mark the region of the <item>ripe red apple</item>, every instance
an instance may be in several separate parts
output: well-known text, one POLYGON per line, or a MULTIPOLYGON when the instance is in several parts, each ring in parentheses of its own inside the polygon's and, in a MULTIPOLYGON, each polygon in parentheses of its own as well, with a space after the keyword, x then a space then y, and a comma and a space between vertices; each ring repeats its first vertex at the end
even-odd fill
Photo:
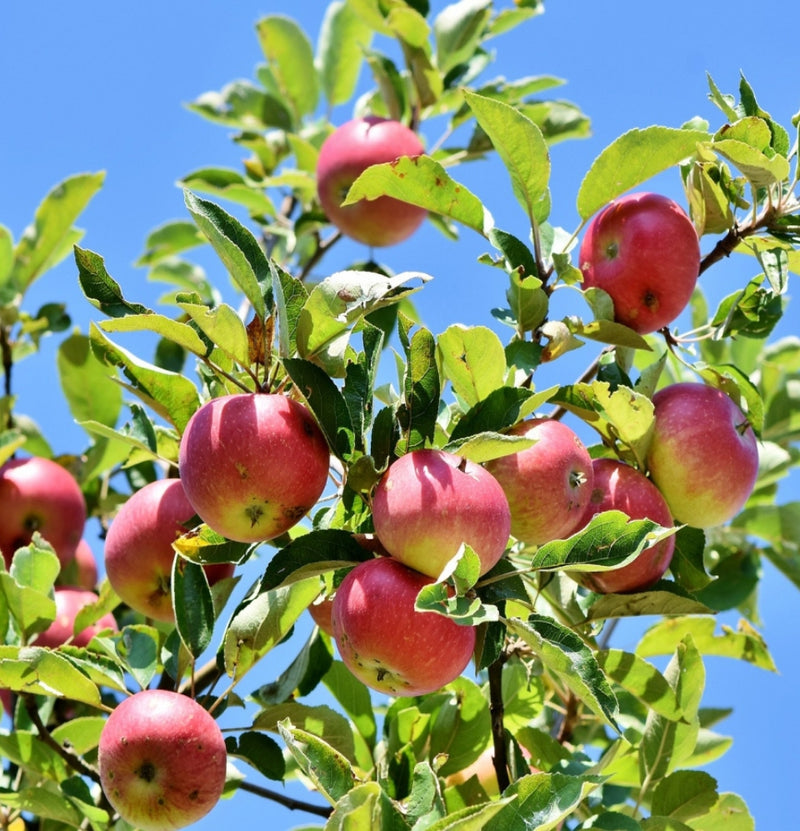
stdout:
MULTIPOLYGON (((170 622, 174 620, 171 592, 171 579, 173 562, 176 555, 172 545, 176 539, 187 531, 186 523, 195 516, 195 510, 189 502, 180 479, 162 479, 147 484, 131 495, 118 511, 110 526, 106 539, 104 552, 106 573, 111 585, 122 600, 133 609, 156 620, 170 622)), ((235 565, 227 563, 204 566, 210 584, 233 573, 235 565)))
MULTIPOLYGON (((618 460, 603 458, 593 460, 594 476, 594 485, 589 503, 579 527, 585 527, 595 514, 610 510, 621 510, 631 519, 649 519, 664 527, 671 527, 673 523, 669 507, 659 490, 642 472, 618 460)), ((642 551, 631 563, 617 569, 598 572, 574 572, 570 575, 578 582, 594 591, 602 593, 626 593, 646 590, 655 584, 665 573, 672 559, 675 543, 673 535, 642 551)))
POLYGON ((54 598, 56 606, 56 617, 52 624, 37 636, 35 642, 36 646, 55 648, 68 642, 72 645, 85 648, 93 637, 100 632, 107 629, 118 631, 118 627, 114 616, 110 613, 105 614, 93 624, 76 634, 74 632, 75 621, 80 611, 85 607, 98 602, 98 596, 93 591, 74 587, 55 587, 54 598))
POLYGON ((410 452, 394 460, 376 487, 372 503, 373 520, 376 536, 391 555, 415 570, 432 577, 438 577, 449 560, 454 557, 463 543, 469 544, 481 561, 481 574, 489 571, 503 555, 509 539, 511 517, 508 502, 499 482, 482 466, 446 451, 431 449, 423 449, 410 452))
POLYGON ((535 418, 518 423, 507 433, 536 440, 536 444, 515 453, 487 462, 484 467, 500 482, 508 500, 511 513, 511 534, 525 544, 536 545, 567 537, 577 529, 592 491, 593 483, 592 461, 587 449, 574 431, 561 422, 546 418, 535 418))
POLYGON ((64 467, 52 460, 40 456, 8 459, 0 468, 0 548, 8 568, 17 548, 28 545, 34 532, 38 531, 53 547, 62 565, 68 563, 74 556, 86 523, 86 505, 78 482, 64 467))
POLYGON ((210 528, 229 539, 244 542, 256 542, 272 539, 295 525, 316 504, 326 485, 331 453, 318 424, 304 405, 281 394, 253 394, 241 393, 212 399, 197 410, 188 423, 180 443, 179 470, 186 494, 195 511, 210 528))
POLYGON ((398 121, 370 116, 352 120, 339 127, 325 139, 321 147, 317 164, 317 186, 320 203, 331 222, 345 235, 370 246, 390 246, 405 240, 421 225, 427 214, 424 209, 385 195, 372 201, 364 200, 342 208, 341 204, 356 178, 371 165, 390 162, 401 156, 419 156, 425 149, 416 133, 398 121))
POLYGON ((662 195, 653 193, 633 193, 612 201, 590 221, 580 248, 580 267, 583 273, 583 288, 595 287, 605 290, 613 300, 615 320, 643 334, 658 330, 674 321, 688 304, 699 274, 700 256, 699 240, 694 226, 679 204, 662 195))
POLYGON ((653 397, 655 424, 647 461, 651 478, 664 495, 676 521, 700 528, 709 528, 730 520, 741 510, 754 488, 758 473, 758 449, 757 440, 746 416, 735 402, 721 390, 701 383, 685 382, 670 385, 658 391, 653 397))
POLYGON ((0 702, 2 705, 4 714, 11 718, 13 717, 13 699, 11 690, 7 688, 0 688, 0 702))
POLYGON ((469 663, 475 647, 475 629, 471 626, 461 626, 450 619, 432 612, 419 612, 414 607, 418 592, 432 580, 391 557, 380 557, 360 563, 349 572, 333 595, 332 626, 337 646, 343 661, 357 678, 377 691, 397 696, 416 696, 435 691, 459 676, 469 663))
POLYGON ((136 693, 121 702, 112 712, 101 731, 98 750, 98 763, 103 791, 111 804, 128 824, 144 831, 170 831, 192 824, 208 814, 218 802, 225 784, 227 759, 224 738, 216 721, 200 704, 188 696, 166 690, 148 689, 136 693))

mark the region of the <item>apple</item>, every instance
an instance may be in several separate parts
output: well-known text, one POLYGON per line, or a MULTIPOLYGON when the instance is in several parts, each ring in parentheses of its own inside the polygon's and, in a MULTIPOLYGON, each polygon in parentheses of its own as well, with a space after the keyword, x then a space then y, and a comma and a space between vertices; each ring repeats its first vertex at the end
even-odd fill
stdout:
POLYGON ((499 482, 507 497, 511 513, 511 534, 524 543, 537 546, 552 540, 565 538, 577 529, 592 491, 593 483, 592 461, 587 449, 574 431, 559 421, 546 418, 535 418, 518 423, 507 432, 512 435, 536 439, 536 444, 517 452, 488 462, 484 466, 499 482))
POLYGON ((8 568, 16 550, 30 543, 33 534, 36 530, 51 544, 63 566, 73 559, 86 523, 86 506, 79 483, 63 466, 48 458, 34 456, 25 458, 11 458, 0 467, 0 548, 8 568))
POLYGON ((144 831, 169 831, 190 825, 208 814, 220 799, 226 780, 227 754, 222 732, 213 717, 194 699, 176 692, 157 689, 148 689, 137 692, 124 700, 112 711, 101 731, 98 750, 98 764, 102 788, 110 803, 128 824, 144 831))
POLYGON ((662 195, 650 192, 629 194, 611 202, 591 220, 581 243, 580 260, 584 288, 596 287, 607 291, 613 302, 615 320, 642 334, 651 333, 668 325, 677 318, 689 302, 699 274, 700 248, 698 236, 693 224, 679 204, 662 195))
POLYGON ((343 661, 356 677, 372 689, 395 696, 417 696, 437 690, 459 676, 469 663, 475 647, 475 627, 462 625, 434 612, 420 612, 415 609, 416 598, 422 588, 432 582, 430 578, 404 565, 393 557, 380 557, 360 563, 348 572, 334 594, 332 609, 332 626, 336 644, 343 661))
POLYGON ((438 576, 465 542, 474 550, 481 562, 481 575, 490 570, 502 557, 509 539, 511 516, 507 499, 498 481, 482 466, 446 451, 434 449, 422 449, 412 451, 396 459, 382 476, 374 492, 372 503, 373 522, 376 535, 389 554, 415 570, 432 577, 438 576))
POLYGON ((0 702, 2 706, 4 714, 13 719, 13 696, 11 690, 7 688, 0 688, 0 702))
POLYGON ((238 393, 212 399, 199 408, 189 420, 180 443, 179 469, 186 495, 194 510, 209 527, 226 538, 242 542, 258 542, 273 539, 297 524, 317 502, 326 485, 330 461, 330 453, 325 437, 309 410, 302 404, 281 394, 238 393))
MULTIPOLYGON (((631 519, 649 519, 664 527, 671 527, 673 523, 669 507, 659 490, 641 471, 617 459, 601 458, 593 461, 594 484, 590 500, 579 528, 585 527, 594 515, 610 510, 621 510, 631 519)), ((620 568, 599 572, 572 572, 571 576, 578 582, 594 591, 602 593, 627 593, 646 590, 651 587, 664 575, 670 564, 674 552, 675 538, 670 536, 645 549, 631 562, 620 568)))
MULTIPOLYGON (((172 605, 171 582, 173 562, 176 555, 172 543, 189 529, 187 524, 196 514, 186 496, 181 480, 172 478, 152 481, 134 492, 120 508, 110 525, 106 538, 104 553, 106 574, 110 583, 123 602, 145 616, 164 622, 174 622, 174 610, 172 605)), ((204 566, 210 584, 233 574, 235 564, 225 563, 204 566)))
POLYGON ((654 430, 647 458, 650 476, 664 495, 676 521, 701 529, 719 525, 733 518, 742 508, 754 489, 758 473, 759 456, 757 439, 745 414, 731 398, 719 389, 697 382, 681 382, 664 387, 653 395, 654 415, 654 430))
POLYGON ((417 133, 398 121, 371 116, 351 120, 339 127, 325 139, 320 150, 316 168, 318 198, 329 219, 343 234, 370 246, 387 246, 396 244, 408 238, 422 223, 428 214, 425 209, 384 195, 374 200, 363 200, 348 206, 341 205, 353 183, 364 170, 375 164, 391 162, 402 156, 417 156, 425 152, 417 133))
POLYGON ((90 590, 67 586, 54 588, 54 597, 56 608, 56 616, 52 624, 37 636, 34 645, 43 647, 56 648, 68 642, 72 645, 85 648, 94 636, 104 630, 119 631, 114 616, 110 613, 105 614, 94 623, 78 633, 74 633, 74 624, 79 613, 84 607, 97 603, 99 596, 90 590))

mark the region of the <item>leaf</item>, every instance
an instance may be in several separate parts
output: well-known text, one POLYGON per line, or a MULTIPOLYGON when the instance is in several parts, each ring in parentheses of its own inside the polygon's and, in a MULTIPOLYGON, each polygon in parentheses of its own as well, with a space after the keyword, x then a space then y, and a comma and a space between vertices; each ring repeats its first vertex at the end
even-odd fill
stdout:
POLYGON ((253 723, 254 729, 279 732, 279 724, 288 722, 325 742, 332 748, 351 762, 355 763, 355 749, 352 730, 348 721, 343 715, 327 705, 309 705, 296 701, 288 701, 263 708, 256 716, 253 723))
POLYGON ((163 370, 139 359, 132 353, 115 344, 104 335, 96 324, 92 323, 89 335, 95 355, 109 366, 117 366, 132 383, 131 389, 151 408, 182 432, 191 416, 200 405, 200 397, 197 389, 191 381, 180 374, 163 370))
POLYGON ((533 614, 525 621, 514 617, 506 621, 508 628, 530 647, 548 670, 556 674, 566 686, 597 715, 617 731, 618 704, 615 696, 594 655, 577 635, 551 618, 533 614))
POLYGON ((325 831, 355 831, 355 829, 380 829, 380 831, 404 831, 409 828, 399 807, 389 796, 379 783, 374 781, 368 781, 357 784, 340 798, 336 804, 325 825, 325 831))
POLYGON ((285 742, 289 751, 303 773, 308 777, 324 798, 334 805, 351 791, 356 783, 355 773, 347 759, 324 741, 309 733, 294 726, 286 719, 277 725, 281 736, 285 742))
POLYGON ((789 176, 790 168, 789 162, 785 157, 778 155, 769 156, 746 143, 735 139, 714 140, 710 148, 734 164, 751 183, 755 187, 767 187, 778 182, 782 182, 789 176))
POLYGON ((438 413, 438 407, 440 392, 440 383, 435 357, 436 344, 432 334, 425 328, 417 330, 409 342, 404 342, 407 358, 406 372, 404 379, 403 404, 398 412, 398 421, 404 434, 406 452, 423 447, 433 439, 438 413))
POLYGON ((709 140, 709 134, 705 131, 652 126, 642 129, 636 128, 625 133, 605 148, 595 160, 581 183, 577 199, 577 207, 580 217, 585 220, 589 218, 613 199, 695 153, 697 144, 709 140))
POLYGON ((168 222, 158 227, 149 233, 145 241, 145 249, 136 262, 137 266, 152 266, 168 258, 192 248, 205 244, 207 240, 194 223, 186 220, 178 220, 168 222))
POLYGON ((437 338, 437 348, 445 378, 451 383, 455 392, 470 407, 485 399, 490 393, 504 385, 506 366, 504 348, 496 334, 486 327, 481 326, 467 327, 460 324, 453 324, 437 338))
POLYGON ((120 638, 116 641, 116 650, 118 655, 125 663, 130 673, 143 690, 147 688, 159 670, 161 644, 158 630, 154 627, 142 624, 126 625, 122 630, 120 638))
POLYGON ((668 816, 683 822, 705 815, 718 802, 717 783, 713 777, 703 771, 678 770, 671 774, 661 781, 653 792, 651 811, 652 815, 668 816))
POLYGON ((103 258, 91 251, 76 246, 74 250, 74 256, 79 273, 79 281, 82 291, 89 302, 105 314, 111 317, 119 317, 129 314, 142 314, 151 313, 150 309, 137 303, 129 303, 124 297, 119 285, 106 271, 103 258))
POLYGON ((104 172, 79 174, 65 179, 49 192, 36 210, 33 224, 26 229, 14 249, 14 262, 11 278, 19 291, 24 293, 35 279, 44 271, 54 265, 69 252, 68 245, 76 241, 72 231, 72 225, 102 185, 105 177, 104 172))
MULTIPOLYGON (((250 363, 248 337, 246 328, 240 317, 232 307, 224 303, 209 308, 206 304, 187 302, 179 296, 178 304, 199 328, 219 349, 242 367, 249 367, 250 363)), ((194 354, 206 355, 205 352, 194 354)))
POLYGON ((273 589, 259 592, 254 596, 246 598, 235 611, 224 635, 223 653, 226 671, 234 680, 238 680, 259 660, 281 641, 300 615, 319 593, 319 579, 315 576, 273 589))
POLYGON ((207 355, 209 351, 208 345, 202 339, 194 328, 187 324, 153 312, 138 314, 134 313, 126 314, 122 317, 116 317, 109 320, 101 321, 97 324, 104 332, 136 332, 149 331, 155 333, 188 351, 202 357, 207 355))
POLYGON ((370 693, 367 687, 352 674, 343 662, 334 660, 322 680, 325 686, 347 715, 352 721, 359 734, 370 750, 374 750, 377 734, 375 714, 370 693))
POLYGON ((293 111, 295 124, 299 124, 301 117, 314 111, 317 103, 319 90, 319 80, 314 64, 313 49, 303 29, 291 18, 281 15, 267 15, 259 20, 256 25, 256 33, 278 95, 293 111))
POLYGON ((351 186, 342 206, 351 205, 362 199, 373 200, 383 196, 390 196, 460 223, 485 237, 494 224, 491 215, 480 200, 463 185, 453 180, 440 163, 425 155, 412 157, 402 156, 391 162, 373 165, 362 172, 351 186))
POLYGON ((365 52, 372 39, 372 30, 353 9, 350 3, 340 0, 336 0, 328 5, 322 20, 317 48, 317 57, 316 62, 324 94, 329 104, 334 106, 349 101, 354 94, 365 52))
POLYGON ((542 224, 550 213, 550 194, 549 190, 550 166, 549 150, 540 129, 517 109, 506 103, 465 90, 464 96, 478 123, 490 139, 511 178, 514 195, 533 223, 542 224))
POLYGON ((107 367, 97 359, 92 351, 89 338, 85 335, 76 332, 60 343, 57 355, 57 363, 61 388, 73 417, 79 423, 85 420, 92 419, 110 427, 116 425, 122 406, 122 392, 118 384, 112 381, 107 367))
POLYGON ((642 657, 671 654, 687 634, 691 634, 694 644, 703 655, 714 655, 744 660, 766 670, 777 671, 761 635, 742 619, 739 624, 739 631, 733 631, 729 626, 723 626, 720 634, 715 634, 716 620, 712 617, 679 617, 661 621, 647 630, 637 646, 636 653, 642 657))
POLYGON ((296 333, 298 351, 301 357, 319 364, 330 376, 341 377, 344 373, 350 335, 354 327, 364 316, 381 308, 398 303, 419 288, 409 284, 417 280, 426 283, 432 277, 421 272, 405 272, 389 277, 381 273, 355 270, 346 270, 332 274, 321 281, 311 290, 298 317, 296 333))
POLYGON ((228 754, 243 759, 260 773, 269 779, 280 781, 284 779, 286 767, 285 761, 280 747, 274 739, 262 733, 251 730, 242 732, 238 737, 227 737, 226 742, 228 754))
POLYGON ((204 168, 185 175, 178 183, 184 188, 193 191, 198 191, 242 205, 247 209, 251 216, 262 218, 275 216, 277 212, 273 203, 262 188, 250 182, 236 171, 223 168, 204 168))
POLYGON ((270 286, 271 274, 266 256, 252 233, 233 217, 216 204, 202 199, 187 190, 184 195, 186 205, 200 229, 206 236, 228 271, 231 277, 252 305, 255 312, 262 318, 266 316, 265 292, 270 286))
POLYGON ((100 693, 96 685, 64 657, 53 650, 36 647, 23 647, 7 645, 0 645, 0 686, 21 693, 54 696, 84 703, 96 707, 101 707, 100 693))
POLYGON ((476 52, 484 35, 485 28, 492 15, 491 0, 463 0, 446 6, 436 17, 433 24, 433 30, 436 46, 436 63, 441 73, 445 75, 453 68, 469 60, 476 52))
POLYGON ((607 649, 597 652, 598 663, 608 677, 640 700, 650 709, 672 721, 679 719, 682 714, 674 692, 661 673, 653 666, 635 654, 616 649, 607 649))
POLYGON ((215 620, 214 607, 208 581, 203 567, 181 557, 175 557, 173 561, 171 585, 172 601, 178 633, 183 643, 193 658, 197 658, 210 646, 215 620))

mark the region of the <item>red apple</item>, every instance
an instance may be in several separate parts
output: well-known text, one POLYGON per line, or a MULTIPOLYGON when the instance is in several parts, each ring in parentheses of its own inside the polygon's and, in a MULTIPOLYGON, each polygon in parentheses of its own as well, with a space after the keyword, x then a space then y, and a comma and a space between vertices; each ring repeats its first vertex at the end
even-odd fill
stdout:
MULTIPOLYGON (((111 585, 122 600, 133 609, 156 620, 170 622, 174 620, 171 591, 171 577, 175 552, 172 546, 174 541, 188 530, 186 523, 195 516, 195 510, 189 502, 180 479, 162 479, 147 484, 131 495, 118 511, 110 526, 106 539, 104 552, 106 573, 111 585)), ((227 563, 204 566, 210 584, 233 573, 235 565, 227 563)))
POLYGON ((0 702, 2 705, 4 714, 11 718, 13 717, 13 699, 11 690, 7 688, 0 688, 0 702))
POLYGON ((593 481, 592 461, 587 449, 573 430, 561 422, 545 418, 537 418, 521 422, 508 431, 510 435, 523 436, 536 440, 536 444, 518 452, 487 462, 484 467, 497 478, 506 495, 511 513, 511 534, 524 543, 537 546, 552 540, 565 538, 577 529, 592 491, 593 481))
POLYGON ((331 594, 321 594, 318 598, 314 600, 308 608, 309 613, 317 626, 324 632, 330 636, 333 636, 332 614, 333 601, 335 595, 331 594))
POLYGON ((98 746, 98 763, 103 791, 111 804, 128 824, 144 831, 171 831, 194 823, 209 813, 219 800, 225 785, 227 758, 223 735, 214 718, 194 699, 172 691, 148 689, 136 693, 121 702, 113 711, 103 726, 98 746))
MULTIPOLYGON (((664 527, 672 526, 672 516, 664 498, 658 489, 642 472, 618 460, 604 458, 594 460, 594 485, 589 503, 579 527, 584 527, 594 515, 610 510, 620 510, 631 519, 649 519, 664 527)), ((626 593, 645 590, 651 587, 664 575, 672 559, 675 543, 673 535, 645 549, 631 562, 620 568, 606 571, 571 573, 576 581, 599 593, 626 593)))
POLYGON ((677 318, 689 302, 699 274, 700 256, 699 240, 694 226, 679 204, 662 195, 653 193, 633 193, 612 201, 590 222, 580 248, 580 267, 583 273, 583 288, 597 287, 607 292, 613 300, 615 320, 642 334, 653 332, 669 324, 677 318))
POLYGON ((55 587, 54 598, 56 606, 56 617, 52 624, 35 638, 35 646, 56 648, 68 642, 72 645, 85 648, 94 636, 104 630, 118 631, 116 620, 111 613, 105 614, 93 624, 76 634, 74 630, 75 620, 84 607, 94 604, 98 601, 98 595, 89 590, 73 587, 55 587))
POLYGON ((418 593, 431 579, 407 567, 392 557, 380 557, 361 563, 349 571, 333 596, 332 623, 335 640, 343 661, 357 678, 377 691, 397 696, 416 696, 435 691, 459 676, 469 663, 475 647, 475 629, 471 626, 461 626, 450 619, 433 612, 419 612, 414 607, 418 593))
POLYGON ((28 545, 34 532, 38 531, 53 547, 62 565, 72 560, 83 533, 86 517, 86 505, 78 482, 64 467, 52 460, 42 457, 13 458, 0 467, 0 548, 8 568, 17 548, 28 545))
POLYGON ((443 450, 423 449, 404 454, 392 463, 377 485, 372 502, 373 519, 376 536, 391 555, 415 570, 432 577, 438 576, 464 543, 473 548, 481 563, 481 573, 486 573, 499 561, 508 543, 511 517, 507 499, 498 481, 482 466, 443 450))
POLYGON ((417 133, 397 121, 370 116, 351 120, 338 128, 326 138, 320 150, 317 165, 317 186, 320 203, 331 222, 345 235, 370 246, 390 246, 405 240, 419 227, 426 217, 426 210, 391 197, 383 196, 371 201, 365 200, 343 207, 341 205, 355 179, 371 165, 390 162, 401 156, 417 156, 425 152, 417 133))
POLYGON ((210 528, 229 539, 244 542, 257 542, 272 539, 290 529, 315 505, 326 485, 330 460, 329 448, 317 423, 304 405, 281 394, 251 394, 241 393, 212 399, 197 410, 188 423, 180 443, 179 468, 186 494, 195 511, 210 528))
POLYGON ((758 449, 757 440, 745 414, 731 398, 719 389, 701 383, 686 382, 673 384, 658 391, 653 397, 655 424, 647 461, 651 478, 664 495, 676 521, 700 528, 717 526, 731 519, 741 510, 754 488, 758 473, 758 449))

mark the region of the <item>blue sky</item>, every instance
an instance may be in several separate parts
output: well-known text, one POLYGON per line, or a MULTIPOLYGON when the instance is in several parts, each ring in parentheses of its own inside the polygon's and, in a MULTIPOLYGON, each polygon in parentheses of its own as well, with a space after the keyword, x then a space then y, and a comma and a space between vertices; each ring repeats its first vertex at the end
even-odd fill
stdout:
MULTIPOLYGON (((81 0, 69 4, 7 3, 0 33, 0 220, 18 239, 43 195, 63 177, 82 171, 106 170, 107 182, 78 223, 87 231, 82 245, 103 255, 108 269, 130 298, 153 304, 164 288, 146 283, 144 271, 133 266, 148 232, 168 219, 186 217, 177 178, 203 165, 239 166, 241 153, 228 139, 226 130, 201 120, 182 105, 236 78, 250 78, 261 57, 253 26, 263 14, 281 12, 296 17, 315 39, 324 4, 315 0, 229 3, 142 0, 134 6, 81 0)), ((553 74, 569 82, 555 93, 578 103, 593 120, 593 137, 552 148, 553 223, 576 228, 575 196, 585 170, 602 148, 627 129, 657 124, 676 126, 698 114, 719 125, 722 116, 707 100, 707 71, 724 92, 735 92, 742 71, 765 109, 786 126, 798 108, 796 49, 790 34, 797 15, 794 0, 772 2, 768 16, 742 0, 675 0, 667 5, 624 0, 612 4, 577 0, 548 4, 545 14, 499 42, 495 72, 510 78, 533 74, 553 74)), ((794 800, 783 783, 793 763, 800 720, 795 700, 800 680, 793 629, 796 618, 796 591, 766 563, 761 598, 762 629, 781 674, 774 675, 729 661, 709 660, 705 704, 736 708, 719 729, 735 738, 732 750, 709 768, 722 789, 742 793, 761 828, 785 827, 794 800)), ((422 318, 435 333, 453 322, 491 325, 488 309, 502 303, 503 288, 476 259, 487 245, 465 230, 457 247, 427 227, 413 242, 385 254, 394 270, 419 269, 435 276, 417 301, 422 318)), ((21 411, 36 417, 57 453, 83 445, 83 434, 53 395, 55 338, 14 376, 21 411)), ((524 222, 502 171, 489 162, 470 169, 468 184, 485 202, 501 226, 524 237, 524 222)), ((62 298, 76 322, 84 331, 96 314, 79 294, 74 264, 68 260, 40 281, 26 305, 62 298)), ((212 829, 222 822, 272 819, 270 827, 291 827, 313 821, 243 794, 219 807, 197 827, 212 829)), ((712 269, 703 280, 712 295, 751 276, 752 263, 730 260, 712 269)), ((677 171, 655 181, 652 187, 683 201, 677 171)), ((333 271, 358 253, 341 245, 341 261, 326 264, 333 271)), ((784 499, 799 498, 794 480, 784 491, 784 499)), ((781 332, 793 331, 787 319, 781 332)))

